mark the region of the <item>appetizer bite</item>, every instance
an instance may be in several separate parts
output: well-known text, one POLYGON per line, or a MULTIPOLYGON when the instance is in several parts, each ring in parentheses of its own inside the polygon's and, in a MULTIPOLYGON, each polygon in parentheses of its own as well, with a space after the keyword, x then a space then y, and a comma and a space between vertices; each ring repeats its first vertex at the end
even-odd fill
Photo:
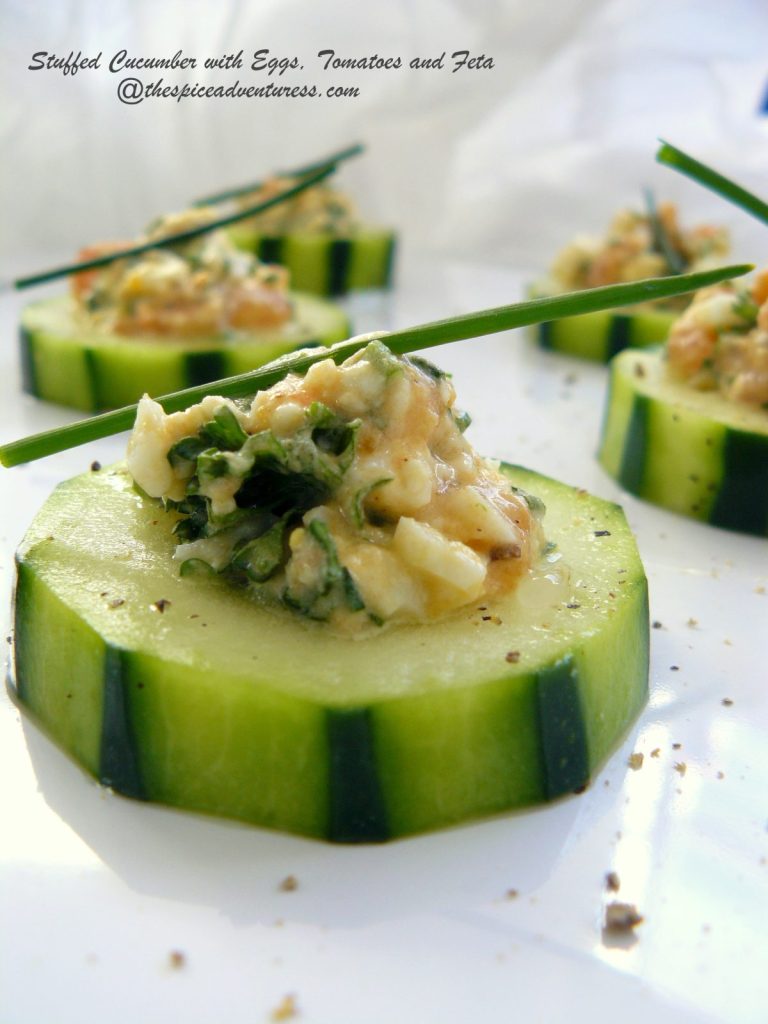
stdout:
POLYGON ((26 535, 17 557, 14 665, 17 698, 65 750, 102 782, 127 795, 336 841, 384 840, 550 799, 583 788, 641 709, 647 692, 648 620, 646 580, 633 538, 620 507, 522 468, 489 461, 472 450, 448 375, 408 351, 650 295, 654 298, 724 278, 716 272, 519 304, 297 354, 237 379, 152 401, 0 448, 0 462, 16 464, 113 431, 137 414, 126 463, 69 480, 56 489, 26 535))
POLYGON ((79 253, 85 268, 71 276, 71 294, 27 305, 21 316, 21 345, 24 389, 38 397, 88 411, 111 408, 135 402, 146 390, 157 395, 252 369, 288 351, 314 344, 328 345, 349 335, 347 316, 337 307, 316 297, 289 291, 289 273, 282 267, 265 264, 235 247, 225 230, 215 230, 219 219, 211 208, 201 208, 161 217, 136 242, 93 245, 79 253))
MULTIPOLYGON (((750 286, 718 283, 699 292, 686 312, 673 324, 664 351, 623 353, 613 361, 599 456, 602 466, 630 492, 670 510, 725 528, 764 536, 768 534, 768 270, 763 270, 750 286)), ((668 143, 663 143, 656 157, 768 224, 768 205, 747 190, 668 143)))
POLYGON ((80 763, 113 789, 135 796, 335 840, 380 840, 558 796, 584 786, 646 701, 648 636, 646 580, 622 510, 572 487, 479 458, 465 439, 449 379, 425 363, 398 359, 376 341, 344 363, 319 362, 302 378, 290 376, 243 407, 218 396, 171 416, 149 400, 142 401, 125 466, 87 474, 60 487, 37 518, 19 553, 15 661, 18 698, 80 763))
MULTIPOLYGON (((577 236, 557 257, 547 277, 535 285, 533 293, 543 295, 637 280, 643 278, 698 271, 721 265, 729 250, 728 231, 708 223, 687 230, 680 225, 676 206, 668 201, 657 206, 648 192, 646 212, 626 208, 617 213, 603 237, 577 236)), ((675 318, 685 306, 686 297, 680 296, 657 302, 644 303, 627 310, 595 313, 575 318, 537 325, 533 330, 539 345, 570 355, 607 363, 617 352, 629 347, 642 347, 663 342, 675 318)))
POLYGON ((763 270, 750 287, 726 282, 700 291, 686 311, 674 322, 663 350, 621 353, 611 364, 611 381, 599 457, 606 470, 632 493, 661 506, 721 527, 762 535, 768 534, 768 270, 763 270))
MULTIPOLYGON (((322 182, 302 192, 289 201, 238 223, 229 233, 237 245, 267 262, 281 264, 289 269, 296 289, 323 296, 339 296, 355 290, 388 288, 391 284, 396 243, 394 231, 365 223, 351 197, 326 182, 322 182)), ((277 174, 254 186, 230 190, 199 202, 206 203, 229 201, 244 205, 263 202, 300 182, 313 166, 287 173, 277 174)), ((356 146, 326 159, 334 164, 362 151, 362 146, 356 146)))

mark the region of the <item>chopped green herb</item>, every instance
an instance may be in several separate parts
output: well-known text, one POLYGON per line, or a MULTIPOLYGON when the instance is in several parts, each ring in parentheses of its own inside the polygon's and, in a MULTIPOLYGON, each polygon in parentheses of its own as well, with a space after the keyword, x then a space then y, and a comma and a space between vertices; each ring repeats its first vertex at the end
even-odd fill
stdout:
POLYGON ((197 459, 196 466, 197 477, 200 485, 204 485, 207 481, 221 478, 228 475, 230 471, 229 462, 226 453, 210 448, 200 453, 197 459))
POLYGON ((331 490, 324 482, 309 474, 285 472, 278 468, 262 470, 247 478, 235 497, 239 507, 258 507, 277 516, 284 516, 292 513, 298 517, 311 508, 326 501, 330 496, 331 490))
POLYGON ((110 300, 108 294, 102 289, 97 289, 85 298, 85 306, 89 312, 96 312, 108 305, 110 300))
MULTIPOLYGON (((168 457, 172 465, 184 473, 187 494, 182 501, 166 503, 181 516, 173 528, 179 543, 201 543, 189 549, 190 557, 182 563, 184 575, 200 569, 198 562, 256 586, 266 583, 286 565, 289 557, 286 538, 308 510, 324 503, 339 485, 353 458, 360 420, 347 421, 317 401, 306 410, 303 425, 290 436, 280 440, 270 429, 247 436, 234 412, 223 404, 196 436, 183 438, 173 446, 168 457), (234 479, 233 495, 236 509, 223 513, 215 511, 222 492, 213 484, 224 478, 234 479), (206 544, 208 538, 216 538, 215 545, 206 544)), ((295 594, 285 591, 283 601, 312 618, 327 618, 340 603, 353 610, 362 610, 362 601, 352 578, 340 564, 328 530, 316 522, 309 533, 324 548, 325 562, 319 591, 295 594)))
POLYGON ((745 292, 739 292, 734 299, 733 306, 733 312, 740 317, 749 323, 750 327, 756 323, 759 307, 753 300, 749 294, 745 292))
POLYGON ((260 536, 246 543, 236 551, 231 563, 234 568, 243 571, 252 582, 264 582, 277 572, 284 560, 284 546, 286 527, 286 520, 280 520, 260 536))
POLYGON ((182 502, 168 502, 167 505, 180 513, 183 517, 174 524, 173 533, 182 542, 188 542, 194 540, 203 535, 208 519, 208 504, 205 499, 197 495, 190 494, 182 502))
POLYGON ((538 496, 530 494, 521 488, 511 486, 511 491, 516 495, 524 500, 530 511, 535 517, 542 517, 546 510, 544 502, 538 496))
POLYGON ((453 416, 455 424, 461 433, 465 432, 471 424, 472 421, 471 416, 467 411, 456 411, 453 416))
POLYGON ((435 380, 450 378, 451 375, 436 366, 428 360, 420 356, 412 355, 408 357, 408 361, 430 377, 435 380))
POLYGON ((234 451, 242 447, 248 438, 248 436, 241 426, 237 418, 230 408, 222 405, 215 413, 212 420, 201 430, 200 436, 208 440, 210 444, 225 450, 234 451))
POLYGON ((194 463, 200 454, 210 446, 206 440, 199 436, 189 436, 181 439, 171 447, 167 455, 167 460, 174 469, 178 468, 183 470, 194 463))
POLYGON ((360 420, 346 421, 333 412, 326 406, 319 402, 314 402, 309 408, 307 415, 308 424, 311 428, 311 437, 313 442, 323 452, 330 455, 339 456, 348 454, 352 456, 354 452, 355 435, 360 425, 360 420))
POLYGON ((282 598, 288 606, 315 620, 326 621, 337 607, 344 604, 350 611, 363 611, 365 606, 353 579, 347 568, 340 563, 334 541, 326 524, 321 519, 314 519, 308 524, 307 531, 321 548, 325 557, 323 572, 315 585, 306 587, 300 590, 286 590, 282 598))
MULTIPOLYGON (((352 520, 359 530, 363 530, 366 518, 363 506, 365 500, 373 490, 391 481, 392 477, 385 477, 377 480, 372 483, 360 488, 354 495, 350 512, 352 520)), ((374 525, 382 525, 380 521, 374 525)), ((373 524, 373 519, 371 516, 371 521, 373 524)))
POLYGON ((198 558, 191 558, 182 562, 180 566, 179 573, 180 577, 196 577, 215 576, 216 572, 208 562, 198 558))
POLYGON ((377 369, 381 374, 387 378, 393 374, 401 372, 401 367, 397 356, 388 345, 391 336, 387 336, 386 340, 380 340, 374 337, 367 342, 363 358, 377 369))

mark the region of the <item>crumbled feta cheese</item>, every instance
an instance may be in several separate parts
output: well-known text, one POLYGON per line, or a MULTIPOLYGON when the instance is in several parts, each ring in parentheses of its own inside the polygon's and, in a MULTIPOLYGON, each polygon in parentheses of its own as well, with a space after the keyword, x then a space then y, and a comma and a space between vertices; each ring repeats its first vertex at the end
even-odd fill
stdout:
POLYGON ((461 593, 461 604, 474 599, 482 593, 486 572, 486 561, 465 544, 454 540, 448 540, 432 526, 404 516, 399 519, 393 538, 393 547, 406 563, 428 579, 433 590, 436 586, 461 593))

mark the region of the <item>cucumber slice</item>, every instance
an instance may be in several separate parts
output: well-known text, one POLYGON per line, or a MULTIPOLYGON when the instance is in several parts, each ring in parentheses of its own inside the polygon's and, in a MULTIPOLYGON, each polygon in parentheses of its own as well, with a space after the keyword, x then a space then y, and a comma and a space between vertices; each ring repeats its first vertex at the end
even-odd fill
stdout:
MULTIPOLYGON (((599 311, 532 325, 528 329, 529 335, 540 347, 578 358, 607 363, 617 354, 627 348, 641 348, 658 345, 664 341, 679 313, 662 309, 640 308, 620 311, 599 311)), ((540 298, 552 294, 544 285, 528 287, 527 293, 530 298, 540 298)))
POLYGON ((608 473, 633 494, 678 513, 728 529, 760 535, 768 535, 768 411, 728 401, 718 393, 697 391, 667 377, 662 350, 646 352, 626 352, 614 358, 602 432, 599 460, 608 473))
POLYGON ((595 312, 534 325, 529 329, 535 341, 543 348, 579 358, 606 363, 619 352, 627 348, 639 348, 656 345, 664 341, 679 313, 649 310, 630 313, 595 312))
POLYGON ((128 337, 96 332, 79 324, 73 300, 65 296, 30 304, 22 313, 20 331, 23 386, 30 393, 44 399, 88 411, 119 407, 136 402, 145 393, 160 395, 251 370, 287 352, 311 345, 326 345, 347 338, 351 332, 346 314, 334 305, 310 295, 292 294, 295 317, 286 327, 235 337, 174 340, 166 338, 128 337))
POLYGON ((341 639, 284 611, 263 608, 218 578, 180 575, 172 557, 174 515, 140 496, 122 466, 72 479, 55 490, 30 529, 17 557, 15 684, 19 700, 66 751, 102 782, 127 795, 336 841, 382 840, 547 800, 583 787, 631 723, 646 700, 648 663, 647 586, 634 541, 620 507, 519 467, 504 467, 512 483, 541 496, 547 505, 546 527, 571 574, 569 583, 552 583, 552 564, 503 601, 472 607, 437 624, 392 628, 362 640, 341 639))
POLYGON ((264 236, 250 228, 238 225, 230 229, 230 237, 238 247, 254 254, 264 262, 282 264, 290 270, 292 286, 306 292, 326 296, 339 296, 354 290, 390 287, 396 242, 393 232, 381 229, 366 228, 350 237, 336 237, 323 234, 295 233, 279 236, 264 236))

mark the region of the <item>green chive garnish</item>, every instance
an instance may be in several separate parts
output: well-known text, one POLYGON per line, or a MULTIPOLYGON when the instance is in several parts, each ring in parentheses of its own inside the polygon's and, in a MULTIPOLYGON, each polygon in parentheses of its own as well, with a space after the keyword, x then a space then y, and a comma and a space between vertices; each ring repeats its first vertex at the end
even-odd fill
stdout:
MULTIPOLYGON (((289 170, 276 172, 277 177, 301 177, 326 167, 331 166, 335 167, 340 163, 362 153, 365 148, 363 144, 358 143, 309 164, 289 170)), ((232 188, 197 199, 193 204, 196 207, 213 205, 228 201, 257 190, 262 187, 263 182, 260 181, 232 188)))
POLYGON ((104 266, 121 259, 136 256, 152 250, 177 245, 207 233, 255 215, 281 203, 323 180, 335 171, 335 166, 326 166, 272 198, 191 229, 111 253, 89 260, 60 267, 17 279, 12 282, 12 287, 19 290, 47 282, 61 277, 104 266))
MULTIPOLYGON (((753 269, 753 265, 741 264, 698 273, 645 280, 573 292, 480 311, 389 333, 381 332, 349 339, 329 347, 302 351, 282 357, 254 371, 157 398, 166 412, 178 411, 198 402, 208 395, 220 395, 234 398, 248 396, 273 385, 290 373, 303 374, 315 363, 329 357, 338 363, 365 347, 373 337, 381 338, 392 352, 399 355, 452 342, 579 314, 662 299, 744 275, 753 269)), ((9 467, 37 459, 132 428, 137 408, 136 404, 0 446, 0 464, 9 467)))
POLYGON ((672 145, 663 141, 656 155, 657 161, 673 168, 736 205, 741 207, 764 223, 768 223, 768 204, 744 188, 672 145))
POLYGON ((672 274, 680 274, 684 269, 684 262, 682 256, 675 248, 659 215, 653 191, 649 188, 645 188, 644 192, 647 214, 653 237, 653 242, 656 252, 663 256, 672 274))

